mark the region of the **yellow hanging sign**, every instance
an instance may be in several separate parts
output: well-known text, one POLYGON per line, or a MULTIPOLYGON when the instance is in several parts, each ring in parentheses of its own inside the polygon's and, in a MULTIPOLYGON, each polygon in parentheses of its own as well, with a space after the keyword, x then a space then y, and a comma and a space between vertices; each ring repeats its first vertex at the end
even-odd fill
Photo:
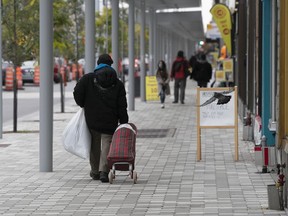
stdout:
POLYGON ((212 15, 214 20, 218 27, 221 34, 222 38, 225 43, 229 54, 231 55, 231 31, 232 27, 231 20, 231 14, 229 9, 226 5, 222 4, 218 3, 220 4, 216 4, 211 8, 210 12, 212 15))

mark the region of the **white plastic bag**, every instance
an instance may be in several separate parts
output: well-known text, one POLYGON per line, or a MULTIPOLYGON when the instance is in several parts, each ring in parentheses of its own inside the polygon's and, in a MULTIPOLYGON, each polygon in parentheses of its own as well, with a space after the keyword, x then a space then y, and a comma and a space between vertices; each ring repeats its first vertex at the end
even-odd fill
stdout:
POLYGON ((129 123, 124 123, 126 124, 121 124, 116 128, 115 132, 119 129, 123 128, 127 128, 131 130, 131 132, 132 130, 135 135, 136 133, 136 132, 129 123))
POLYGON ((91 144, 91 135, 87 126, 84 113, 84 109, 82 107, 72 118, 64 130, 62 136, 62 142, 65 149, 67 151, 81 158, 86 159, 88 158, 90 154, 91 144))

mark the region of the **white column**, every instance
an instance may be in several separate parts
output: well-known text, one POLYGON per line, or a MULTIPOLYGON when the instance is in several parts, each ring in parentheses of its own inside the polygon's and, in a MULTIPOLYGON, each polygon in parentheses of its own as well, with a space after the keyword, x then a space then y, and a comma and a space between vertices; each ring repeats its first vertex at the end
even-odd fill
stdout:
POLYGON ((85 72, 88 73, 94 71, 95 65, 95 1, 87 0, 85 0, 85 48, 85 72))
POLYGON ((41 74, 40 79, 40 119, 40 141, 39 152, 40 172, 53 172, 53 73, 51 73, 53 70, 53 1, 40 0, 40 70, 41 74))
POLYGON ((128 44, 129 52, 128 56, 129 58, 129 66, 128 83, 129 81, 128 90, 129 95, 128 102, 128 108, 130 111, 134 111, 135 109, 135 88, 134 83, 135 85, 134 68, 134 28, 135 30, 134 23, 134 0, 129 0, 129 8, 128 35, 129 40, 128 44))
POLYGON ((153 47, 154 43, 153 34, 154 36, 154 31, 153 24, 154 20, 153 17, 154 11, 151 7, 149 10, 149 75, 153 75, 154 73, 154 60, 155 56, 153 55, 155 55, 153 47))
POLYGON ((112 51, 113 67, 117 72, 119 77, 118 64, 119 66, 119 43, 118 45, 119 37, 119 0, 113 0, 111 1, 112 11, 112 51))
POLYGON ((145 18, 145 0, 141 0, 141 23, 140 42, 140 60, 141 64, 140 67, 141 71, 140 84, 140 91, 141 101, 146 101, 145 92, 145 81, 146 73, 145 54, 145 25, 146 27, 145 18))

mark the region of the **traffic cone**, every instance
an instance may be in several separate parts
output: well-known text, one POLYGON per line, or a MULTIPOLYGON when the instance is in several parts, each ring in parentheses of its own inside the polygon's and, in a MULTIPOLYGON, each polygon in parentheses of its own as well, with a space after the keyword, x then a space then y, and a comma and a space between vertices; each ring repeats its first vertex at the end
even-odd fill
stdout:
POLYGON ((20 67, 17 67, 16 70, 16 74, 17 84, 17 88, 21 90, 25 89, 23 87, 23 83, 22 72, 20 67))
POLYGON ((5 90, 8 91, 12 91, 13 89, 13 71, 12 67, 7 67, 6 70, 5 85, 5 90))
POLYGON ((34 84, 39 86, 40 84, 40 70, 39 66, 35 66, 34 71, 34 84))

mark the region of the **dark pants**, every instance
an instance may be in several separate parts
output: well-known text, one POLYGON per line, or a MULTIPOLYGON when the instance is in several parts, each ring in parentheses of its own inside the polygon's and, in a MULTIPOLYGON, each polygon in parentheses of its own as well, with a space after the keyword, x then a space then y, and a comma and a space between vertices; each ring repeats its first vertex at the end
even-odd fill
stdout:
POLYGON ((204 81, 197 81, 197 85, 200 87, 202 87, 206 88, 208 84, 208 82, 204 81))
POLYGON ((166 86, 162 86, 161 90, 159 96, 160 94, 160 102, 163 103, 165 102, 166 95, 165 90, 166 90, 166 86))
POLYGON ((91 143, 90 160, 91 171, 94 173, 101 171, 109 173, 109 169, 107 160, 107 156, 109 152, 111 141, 112 143, 112 135, 106 134, 102 134, 93 130, 90 130, 91 135, 92 139, 91 143))
POLYGON ((179 88, 180 90, 180 101, 183 102, 184 102, 185 98, 185 94, 186 82, 186 78, 181 78, 183 79, 175 79, 174 88, 174 101, 177 102, 178 102, 179 98, 179 88))

